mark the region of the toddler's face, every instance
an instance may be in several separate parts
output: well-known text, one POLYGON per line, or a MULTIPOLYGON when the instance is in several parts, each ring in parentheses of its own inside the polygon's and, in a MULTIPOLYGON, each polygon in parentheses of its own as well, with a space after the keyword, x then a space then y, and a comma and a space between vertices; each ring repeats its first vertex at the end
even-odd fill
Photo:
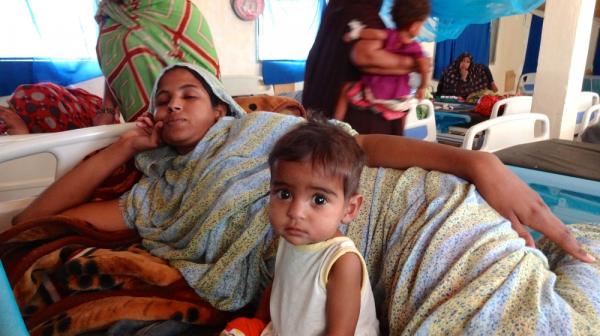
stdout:
POLYGON ((413 39, 417 37, 425 21, 416 21, 409 26, 409 33, 413 39))
POLYGON ((321 169, 313 169, 312 162, 299 162, 279 161, 274 167, 271 178, 272 179, 270 197, 270 220, 274 230, 292 244, 297 245, 310 244, 327 240, 339 235, 338 225, 342 223, 348 223, 355 217, 358 209, 353 199, 360 196, 354 196, 347 202, 344 197, 342 178, 325 175, 321 169))

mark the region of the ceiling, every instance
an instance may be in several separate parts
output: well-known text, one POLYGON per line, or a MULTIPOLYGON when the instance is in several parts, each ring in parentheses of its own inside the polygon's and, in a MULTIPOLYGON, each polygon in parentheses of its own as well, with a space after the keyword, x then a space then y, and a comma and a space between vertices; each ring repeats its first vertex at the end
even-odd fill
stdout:
MULTIPOLYGON (((600 1, 596 0, 595 8, 594 12, 594 16, 597 18, 600 18, 600 1)), ((545 5, 546 4, 542 4, 538 9, 542 11, 544 11, 545 5)))

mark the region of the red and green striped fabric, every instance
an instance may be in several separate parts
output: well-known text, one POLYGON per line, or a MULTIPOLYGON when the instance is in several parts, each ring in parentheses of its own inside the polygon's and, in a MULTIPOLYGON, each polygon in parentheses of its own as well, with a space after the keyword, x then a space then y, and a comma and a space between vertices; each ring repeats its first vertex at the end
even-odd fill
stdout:
POLYGON ((104 0, 101 4, 96 18, 100 25, 100 31, 97 48, 99 62, 110 89, 116 99, 125 120, 132 121, 148 109, 150 101, 149 97, 156 77, 165 66, 174 63, 185 62, 200 65, 219 77, 220 73, 218 58, 208 23, 192 0, 104 0))

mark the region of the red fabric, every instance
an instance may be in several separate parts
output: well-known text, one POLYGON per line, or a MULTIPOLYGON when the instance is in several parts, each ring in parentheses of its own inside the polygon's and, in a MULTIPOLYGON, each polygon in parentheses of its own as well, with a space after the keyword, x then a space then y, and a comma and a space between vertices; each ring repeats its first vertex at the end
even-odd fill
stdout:
POLYGON ((229 322, 226 326, 224 331, 231 334, 236 335, 242 334, 245 336, 260 336, 262 330, 266 327, 266 323, 260 319, 254 318, 237 318, 229 322), (239 333, 232 333, 235 329, 239 333))
MULTIPOLYGON (((512 95, 483 95, 478 101, 474 111, 486 117, 490 117, 492 109, 495 103, 503 99, 510 97, 512 95)), ((502 106, 499 112, 501 112, 502 112, 503 108, 502 106)), ((499 116, 502 114, 500 113, 499 116)))
POLYGON ((490 117, 492 108, 495 103, 502 98, 499 96, 495 96, 485 95, 480 98, 475 108, 475 112, 487 117, 490 117))
POLYGON ((379 114, 386 120, 394 120, 401 119, 405 117, 408 111, 400 110, 395 110, 388 108, 385 104, 379 103, 372 101, 363 93, 366 88, 364 83, 360 81, 352 85, 348 90, 347 94, 348 100, 348 104, 371 111, 373 113, 379 114))
POLYGON ((63 131, 85 127, 93 126, 93 119, 102 106, 102 98, 88 92, 82 89, 73 89, 67 88, 51 83, 40 83, 36 84, 19 85, 8 102, 13 109, 23 120, 31 133, 43 133, 63 131))

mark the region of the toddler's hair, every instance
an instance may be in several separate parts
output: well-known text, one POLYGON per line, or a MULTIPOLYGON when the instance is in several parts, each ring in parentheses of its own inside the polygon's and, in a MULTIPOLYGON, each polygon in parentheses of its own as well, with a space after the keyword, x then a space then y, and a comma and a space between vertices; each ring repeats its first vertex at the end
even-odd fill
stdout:
POLYGON ((345 198, 348 199, 357 193, 362 169, 366 161, 366 156, 353 137, 340 127, 325 121, 315 120, 310 120, 287 133, 278 140, 270 154, 268 161, 272 173, 279 161, 298 162, 311 162, 314 169, 322 169, 323 173, 329 176, 342 178, 345 198))
POLYGON ((396 29, 405 29, 415 22, 424 21, 428 18, 431 12, 431 5, 429 0, 396 0, 391 11, 392 19, 396 25, 396 29))

